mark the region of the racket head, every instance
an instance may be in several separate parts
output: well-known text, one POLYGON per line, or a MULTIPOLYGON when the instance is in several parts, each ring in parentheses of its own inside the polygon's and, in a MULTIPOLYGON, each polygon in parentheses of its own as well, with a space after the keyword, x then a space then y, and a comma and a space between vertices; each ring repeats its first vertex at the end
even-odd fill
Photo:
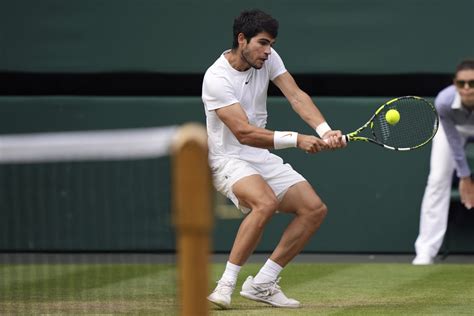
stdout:
POLYGON ((370 126, 374 139, 385 146, 389 146, 396 150, 409 150, 418 148, 427 144, 435 135, 438 129, 439 123, 439 117, 435 107, 429 102, 421 97, 413 96, 406 96, 393 99, 386 103, 377 110, 371 122, 370 126), (395 124, 388 123, 385 116, 387 112, 392 109, 398 111, 400 115, 400 120, 395 124))
POLYGON ((429 101, 417 96, 404 96, 390 100, 378 108, 375 113, 367 123, 356 131, 346 135, 346 141, 365 141, 375 143, 388 149, 401 151, 412 150, 423 146, 430 142, 437 132, 439 124, 439 117, 435 107, 429 101), (385 116, 387 112, 392 109, 398 111, 400 115, 400 120, 395 124, 388 123, 385 116), (360 136, 359 133, 365 129, 370 129, 371 133, 371 137, 360 136))

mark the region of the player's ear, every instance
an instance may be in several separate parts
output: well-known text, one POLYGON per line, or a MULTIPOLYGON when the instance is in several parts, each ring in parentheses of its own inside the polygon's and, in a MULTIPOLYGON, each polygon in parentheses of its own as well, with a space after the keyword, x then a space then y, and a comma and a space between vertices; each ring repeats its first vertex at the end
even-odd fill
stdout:
POLYGON ((242 33, 239 33, 237 37, 239 45, 240 46, 242 44, 246 44, 247 42, 246 38, 245 37, 244 33, 240 32, 242 33))

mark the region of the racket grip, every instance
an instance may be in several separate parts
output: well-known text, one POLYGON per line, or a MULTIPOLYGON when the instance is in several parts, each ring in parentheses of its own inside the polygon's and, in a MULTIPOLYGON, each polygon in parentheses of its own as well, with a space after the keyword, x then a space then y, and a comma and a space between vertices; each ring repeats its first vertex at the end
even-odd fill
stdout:
MULTIPOLYGON (((344 144, 345 146, 347 143, 347 137, 346 135, 342 135, 341 140, 344 144)), ((328 140, 326 139, 324 139, 324 142, 328 143, 328 140)))

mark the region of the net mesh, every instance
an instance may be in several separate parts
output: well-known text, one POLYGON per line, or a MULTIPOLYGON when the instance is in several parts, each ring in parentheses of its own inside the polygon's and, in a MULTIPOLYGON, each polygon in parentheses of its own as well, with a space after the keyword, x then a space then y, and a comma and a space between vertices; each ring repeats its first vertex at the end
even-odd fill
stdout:
POLYGON ((178 127, 172 126, 163 128, 12 135, 0 136, 0 208, 2 213, 0 223, 0 313, 104 313, 172 313, 176 308, 175 236, 171 221, 171 171, 170 146, 178 127))
POLYGON ((169 149, 176 127, 128 130, 47 133, 28 135, 6 135, 0 139, 0 205, 7 220, 0 222, 0 228, 5 238, 0 239, 0 249, 4 251, 109 251, 174 250, 170 226, 170 168, 169 149))
POLYGON ((0 238, 0 250, 5 251, 170 251, 174 249, 173 237, 171 227, 169 157, 151 159, 120 161, 98 161, 10 164, 0 165, 0 207, 7 220, 0 221, 0 230, 4 238, 0 238))

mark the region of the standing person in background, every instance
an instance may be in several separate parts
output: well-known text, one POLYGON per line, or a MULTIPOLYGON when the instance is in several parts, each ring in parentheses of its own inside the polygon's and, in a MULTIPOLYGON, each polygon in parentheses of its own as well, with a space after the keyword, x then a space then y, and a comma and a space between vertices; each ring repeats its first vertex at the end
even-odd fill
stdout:
POLYGON ((455 170, 459 179, 459 190, 462 203, 469 209, 474 206, 474 186, 464 147, 468 138, 474 135, 474 59, 463 60, 457 67, 453 84, 442 90, 436 98, 435 105, 440 116, 441 125, 432 143, 430 166, 430 172, 421 207, 420 224, 420 229, 418 237, 415 243, 416 256, 413 261, 413 265, 423 265, 432 264, 441 246, 447 227, 453 171, 455 170))
POLYGON ((266 224, 277 211, 294 214, 294 218, 285 230, 278 244, 269 258, 255 277, 249 276, 244 283, 240 294, 246 298, 280 307, 298 308, 301 303, 285 296, 278 285, 280 272, 302 249, 321 224, 327 212, 326 206, 305 179, 279 157, 271 153, 268 149, 298 148, 307 153, 316 153, 324 150, 344 147, 340 131, 331 130, 324 118, 309 96, 301 90, 285 67, 283 61, 273 48, 278 32, 278 21, 260 10, 243 11, 233 22, 233 48, 225 51, 206 72, 203 83, 202 97, 206 114, 209 149, 209 159, 215 187, 230 199, 246 214, 236 235, 225 270, 215 289, 207 299, 222 308, 229 308, 239 272, 260 241, 266 224), (270 79, 282 92, 296 113, 319 134, 320 138, 291 131, 272 131, 265 128, 267 120, 267 91, 270 79))

